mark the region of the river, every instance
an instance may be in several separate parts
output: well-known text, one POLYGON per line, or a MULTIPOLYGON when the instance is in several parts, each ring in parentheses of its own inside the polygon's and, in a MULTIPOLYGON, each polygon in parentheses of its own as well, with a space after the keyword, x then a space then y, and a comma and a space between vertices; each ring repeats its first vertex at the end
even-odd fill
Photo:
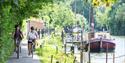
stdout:
MULTIPOLYGON (((121 36, 112 36, 112 39, 115 39, 116 48, 115 49, 115 63, 125 63, 125 37, 121 36)), ((91 53, 91 63, 106 63, 106 53, 91 53)), ((113 53, 108 53, 108 63, 113 63, 113 53)), ((81 52, 77 50, 77 47, 75 47, 75 53, 76 51, 77 55, 81 55, 78 53, 81 52)), ((67 51, 70 51, 70 48, 67 48, 67 51)), ((88 55, 86 54, 87 55, 83 58, 87 58, 88 55)), ((81 58, 77 59, 80 60, 80 59, 81 58)))
MULTIPOLYGON (((114 37, 116 46, 115 53, 115 63, 125 63, 125 37, 121 36, 112 36, 113 39, 114 37)), ((101 53, 97 54, 91 54, 91 63, 106 63, 106 54, 104 53, 101 53)), ((113 54, 112 53, 108 53, 108 63, 113 63, 113 54)))

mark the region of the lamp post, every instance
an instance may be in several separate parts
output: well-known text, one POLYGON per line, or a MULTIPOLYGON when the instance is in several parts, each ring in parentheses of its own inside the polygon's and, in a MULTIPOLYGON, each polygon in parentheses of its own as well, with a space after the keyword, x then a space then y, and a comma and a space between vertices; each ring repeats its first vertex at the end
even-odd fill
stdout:
POLYGON ((83 31, 81 29, 81 46, 80 50, 81 48, 80 55, 81 53, 80 58, 80 63, 83 63, 83 49, 84 45, 83 42, 83 38, 82 34, 83 36, 83 31))
MULTIPOLYGON (((90 34, 91 37, 91 34, 92 33, 94 33, 94 21, 93 12, 93 8, 92 4, 90 4, 89 11, 89 21, 91 29, 90 31, 91 33, 90 34)), ((89 61, 87 62, 91 63, 91 59, 90 46, 91 46, 90 41, 89 42, 88 49, 88 59, 89 61)), ((90 39, 88 40, 92 39, 91 38, 90 36, 90 39)), ((91 2, 92 2, 92 1, 91 0, 91 2)))
POLYGON ((28 29, 27 30, 27 34, 30 30, 30 19, 29 19, 25 22, 27 23, 27 27, 28 29))

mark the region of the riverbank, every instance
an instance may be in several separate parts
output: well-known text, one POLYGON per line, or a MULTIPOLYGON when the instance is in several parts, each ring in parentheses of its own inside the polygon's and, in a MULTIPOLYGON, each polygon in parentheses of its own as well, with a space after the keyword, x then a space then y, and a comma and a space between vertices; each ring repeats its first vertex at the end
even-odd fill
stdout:
POLYGON ((65 54, 63 44, 61 40, 61 37, 58 35, 49 35, 51 36, 47 36, 43 38, 41 42, 44 42, 41 44, 41 48, 39 48, 36 50, 38 55, 39 56, 41 60, 40 59, 41 63, 54 63, 58 62, 61 63, 59 62, 66 63, 73 63, 74 61, 74 56, 71 54, 65 54))

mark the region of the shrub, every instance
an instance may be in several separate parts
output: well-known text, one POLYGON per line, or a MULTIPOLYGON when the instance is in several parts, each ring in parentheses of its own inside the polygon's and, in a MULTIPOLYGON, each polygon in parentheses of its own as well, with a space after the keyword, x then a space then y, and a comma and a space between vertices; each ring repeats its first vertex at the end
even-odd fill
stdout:
POLYGON ((68 55, 68 56, 65 54, 64 54, 62 46, 61 37, 59 36, 52 35, 49 37, 52 37, 48 39, 48 37, 44 37, 44 43, 43 45, 42 43, 43 47, 38 49, 37 48, 38 54, 41 58, 41 63, 51 63, 51 58, 53 55, 53 63, 59 62, 64 63, 73 63, 74 57, 73 55, 68 55), (58 46, 58 50, 57 48, 58 46))

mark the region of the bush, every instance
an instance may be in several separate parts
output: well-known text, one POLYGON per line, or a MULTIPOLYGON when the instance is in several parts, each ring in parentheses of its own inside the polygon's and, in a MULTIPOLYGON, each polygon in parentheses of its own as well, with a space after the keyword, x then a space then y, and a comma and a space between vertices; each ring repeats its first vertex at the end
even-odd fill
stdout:
POLYGON ((13 16, 12 16, 11 12, 10 14, 8 10, 11 8, 8 6, 2 10, 3 12, 2 11, 3 14, 0 18, 0 63, 6 63, 6 62, 11 54, 12 54, 14 47, 12 46, 14 46, 12 38, 12 32, 14 31, 14 27, 15 23, 19 22, 17 21, 12 21, 13 16))
POLYGON ((4 29, 2 30, 2 35, 0 37, 1 40, 0 40, 0 45, 1 47, 0 47, 0 63, 6 63, 7 60, 13 51, 13 48, 15 48, 13 47, 13 41, 11 37, 10 30, 9 27, 7 27, 8 28, 8 30, 7 29, 4 29), (9 30, 9 31, 8 30, 9 30))
POLYGON ((38 54, 41 58, 41 63, 51 63, 51 58, 53 55, 53 63, 59 62, 64 63, 73 63, 74 57, 73 55, 69 55, 67 56, 63 51, 62 45, 61 38, 60 36, 51 35, 50 37, 52 38, 44 37, 44 44, 41 45, 44 47, 37 49, 38 53, 38 54))

